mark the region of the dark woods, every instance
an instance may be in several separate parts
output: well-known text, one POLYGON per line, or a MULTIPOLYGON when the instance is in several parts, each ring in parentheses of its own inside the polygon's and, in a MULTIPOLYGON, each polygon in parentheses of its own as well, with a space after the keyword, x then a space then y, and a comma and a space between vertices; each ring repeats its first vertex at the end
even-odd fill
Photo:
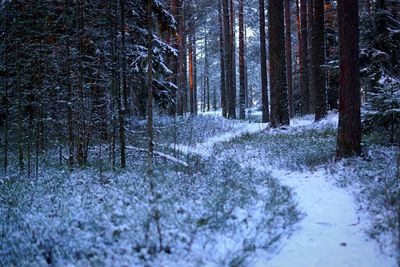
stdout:
POLYGON ((44 152, 50 151, 59 164, 71 166, 88 166, 88 157, 92 150, 107 147, 107 163, 111 168, 126 167, 126 147, 132 121, 153 117, 153 113, 171 116, 221 109, 224 117, 231 119, 246 119, 246 108, 261 107, 263 122, 270 122, 271 127, 287 126, 293 116, 314 114, 316 121, 323 119, 329 110, 339 110, 338 158, 361 153, 361 130, 370 131, 383 130, 393 144, 399 141, 400 100, 399 35, 399 3, 391 0, 364 1, 344 0, 288 0, 254 1, 210 0, 192 1, 188 0, 46 1, 1 1, 0 123, 3 169, 6 173, 11 161, 15 162, 21 172, 31 175, 38 171, 44 152), (145 15, 151 9, 151 19, 145 15))

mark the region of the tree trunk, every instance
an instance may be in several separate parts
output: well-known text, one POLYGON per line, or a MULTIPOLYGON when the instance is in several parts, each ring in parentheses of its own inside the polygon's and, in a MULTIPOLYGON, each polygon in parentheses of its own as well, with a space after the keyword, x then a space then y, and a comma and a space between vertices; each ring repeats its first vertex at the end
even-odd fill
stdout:
POLYGON ((324 30, 324 0, 314 0, 314 16, 313 35, 314 45, 313 45, 315 61, 314 70, 314 74, 315 100, 315 120, 318 121, 327 115, 327 110, 325 80, 325 72, 324 68, 325 60, 324 30))
POLYGON ((259 0, 259 10, 260 14, 259 18, 260 24, 259 22, 260 30, 260 41, 261 73, 261 89, 262 109, 262 122, 266 123, 270 121, 268 94, 268 86, 267 65, 266 42, 265 18, 265 7, 264 0, 259 0))
POLYGON ((22 175, 23 169, 24 169, 23 150, 23 123, 22 102, 22 97, 21 80, 20 75, 19 52, 18 53, 19 46, 15 49, 17 50, 16 55, 16 88, 18 101, 17 105, 18 121, 18 158, 20 175, 22 175))
POLYGON ((8 97, 9 99, 8 91, 9 93, 8 80, 9 73, 8 62, 8 42, 9 38, 8 34, 8 30, 6 27, 5 32, 5 39, 4 37, 5 43, 5 75, 4 81, 5 95, 4 103, 5 113, 5 117, 4 138, 4 166, 3 164, 4 170, 4 174, 7 175, 8 163, 8 159, 9 139, 8 135, 9 127, 9 102, 8 97))
POLYGON ((336 156, 339 158, 361 154, 361 130, 360 107, 360 94, 359 63, 359 29, 358 0, 338 0, 339 38, 340 59, 339 76, 339 117, 338 136, 336 156))
POLYGON ((233 85, 232 84, 232 80, 233 74, 231 48, 230 41, 231 39, 230 24, 229 5, 228 0, 223 0, 223 19, 224 23, 225 45, 225 59, 226 81, 226 101, 227 117, 232 119, 231 108, 234 104, 231 104, 232 99, 231 94, 233 85))
POLYGON ((309 85, 309 79, 308 56, 308 40, 307 29, 308 31, 307 24, 307 0, 300 0, 300 27, 301 25, 300 34, 300 40, 299 44, 300 56, 300 83, 302 98, 302 114, 304 115, 310 113, 309 85))
POLYGON ((193 95, 194 107, 194 114, 197 114, 198 112, 198 108, 197 89, 197 52, 196 37, 196 33, 194 30, 193 37, 193 78, 193 91, 194 97, 193 95))
POLYGON ((74 143, 73 122, 73 117, 72 102, 73 96, 71 80, 70 57, 70 49, 68 43, 66 47, 67 55, 66 63, 67 71, 67 111, 68 143, 68 150, 69 154, 68 161, 68 167, 72 167, 74 163, 74 143))
MULTIPOLYGON (((173 73, 172 80, 172 81, 179 89, 179 78, 178 80, 179 74, 178 59, 174 57, 171 60, 172 64, 171 65, 171 69, 173 73)), ((178 10, 179 0, 172 0, 171 3, 171 13, 176 19, 178 23, 178 33, 179 35, 180 18, 177 16, 179 15, 178 10)), ((174 103, 172 103, 169 107, 169 115, 171 116, 175 116, 177 111, 177 102, 178 104, 177 94, 176 90, 172 90, 172 98, 174 99, 174 103)), ((180 45, 179 38, 177 34, 173 35, 172 36, 172 45, 178 52, 180 56, 180 49, 179 51, 180 45)))
POLYGON ((293 90, 292 69, 292 50, 291 37, 290 6, 290 0, 286 0, 284 1, 285 23, 285 29, 286 27, 285 36, 285 48, 286 56, 286 72, 288 91, 289 110, 289 114, 290 118, 294 118, 294 111, 293 90))
POLYGON ((120 23, 121 37, 121 55, 122 67, 121 65, 122 71, 122 85, 123 99, 125 114, 129 114, 128 95, 130 94, 126 91, 128 90, 127 83, 126 59, 127 55, 126 55, 125 34, 125 0, 121 0, 119 1, 120 5, 120 11, 121 15, 120 19, 121 19, 120 23))
POLYGON ((236 60, 235 53, 235 18, 234 5, 233 0, 230 0, 230 39, 229 39, 231 55, 231 84, 229 92, 229 96, 228 117, 231 119, 236 119, 236 65, 235 58, 236 60))
MULTIPOLYGON (((152 42, 153 42, 152 31, 152 0, 147 0, 147 18, 148 36, 147 43, 148 41, 147 75, 148 96, 147 99, 147 130, 148 152, 147 163, 148 163, 147 170, 147 174, 149 178, 153 176, 154 169, 153 164, 154 153, 153 132, 153 92, 152 81, 153 83, 152 68, 153 47, 152 42)), ((153 188, 152 179, 150 178, 151 191, 153 188)))
POLYGON ((246 99, 245 90, 245 70, 244 49, 244 5, 243 0, 239 0, 239 58, 240 80, 240 102, 240 108, 239 115, 240 119, 244 120, 245 118, 246 99))
POLYGON ((315 83, 315 78, 316 57, 314 45, 314 37, 315 39, 314 32, 314 0, 308 0, 307 6, 308 28, 308 41, 309 61, 308 59, 309 65, 309 93, 310 107, 310 111, 311 113, 315 113, 315 90, 316 92, 315 83))
POLYGON ((284 21, 283 1, 279 0, 270 0, 268 13, 269 37, 270 70, 271 105, 271 127, 275 128, 281 125, 289 125, 288 95, 287 90, 285 56, 285 44, 284 21))
POLYGON ((189 38, 190 39, 189 42, 188 57, 189 63, 189 91, 190 89, 189 98, 190 114, 193 115, 195 114, 194 97, 194 80, 193 61, 193 48, 194 42, 192 33, 189 38))
POLYGON ((184 76, 186 75, 184 71, 185 51, 184 47, 185 41, 184 42, 185 37, 184 18, 184 14, 183 10, 184 0, 180 0, 178 5, 179 22, 178 23, 178 38, 177 36, 179 48, 178 51, 178 78, 177 76, 178 86, 177 113, 182 116, 184 112, 183 102, 185 85, 185 81, 184 76))
POLYGON ((222 5, 221 0, 219 0, 219 4, 218 13, 219 17, 220 35, 220 82, 221 90, 220 94, 221 94, 221 100, 222 115, 223 117, 227 117, 226 102, 226 77, 225 56, 225 50, 224 46, 225 42, 224 37, 224 26, 222 12, 222 5))

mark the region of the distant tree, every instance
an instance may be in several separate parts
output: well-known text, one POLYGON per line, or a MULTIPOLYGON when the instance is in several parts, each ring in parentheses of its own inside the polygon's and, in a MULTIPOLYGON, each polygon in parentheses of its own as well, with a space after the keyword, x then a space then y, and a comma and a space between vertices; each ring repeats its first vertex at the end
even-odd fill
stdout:
POLYGON ((223 16, 222 3, 223 0, 218 0, 218 11, 219 27, 220 55, 220 90, 221 100, 220 98, 221 103, 222 113, 223 117, 227 117, 227 113, 226 106, 227 108, 226 93, 227 81, 226 77, 226 73, 225 48, 225 42, 226 44, 224 30, 225 28, 223 16))
POLYGON ((325 0, 324 10, 325 16, 325 41, 326 45, 325 49, 326 53, 326 70, 327 101, 327 105, 329 110, 336 110, 338 107, 338 86, 339 62, 338 33, 337 18, 336 5, 330 0, 325 0))
POLYGON ((310 101, 309 80, 308 47, 308 35, 307 30, 308 32, 307 15, 307 0, 300 0, 300 39, 299 44, 300 60, 299 65, 300 63, 300 83, 302 98, 302 115, 310 113, 310 101))
POLYGON ((289 112, 290 118, 294 118, 294 108, 293 91, 293 87, 292 64, 292 48, 291 25, 291 19, 290 4, 290 0, 285 0, 284 2, 285 24, 285 42, 286 64, 286 72, 288 91, 289 112))
POLYGON ((232 103, 232 94, 231 96, 233 85, 233 71, 232 54, 231 37, 231 33, 229 5, 229 0, 223 0, 223 15, 225 42, 225 54, 226 86, 226 103, 227 117, 231 119, 233 115, 232 112, 232 107, 234 107, 232 103))
POLYGON ((267 57, 266 44, 265 13, 265 5, 264 0, 259 0, 259 14, 260 36, 260 49, 261 71, 261 90, 262 112, 262 122, 269 122, 270 118, 269 108, 268 91, 268 87, 267 64, 267 57))
POLYGON ((314 12, 313 35, 313 46, 314 54, 313 61, 312 65, 314 65, 313 69, 314 75, 314 90, 315 116, 315 120, 318 121, 325 117, 327 113, 326 91, 325 82, 326 84, 325 75, 325 71, 324 67, 325 63, 325 53, 324 30, 324 0, 314 0, 314 12))

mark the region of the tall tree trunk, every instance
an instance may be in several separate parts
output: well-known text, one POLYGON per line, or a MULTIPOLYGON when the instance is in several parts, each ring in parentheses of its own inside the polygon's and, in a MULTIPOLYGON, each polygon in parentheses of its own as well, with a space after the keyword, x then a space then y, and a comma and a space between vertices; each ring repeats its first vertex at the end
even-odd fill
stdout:
MULTIPOLYGON (((172 35, 172 45, 178 52, 180 56, 180 49, 179 51, 180 46, 179 37, 177 37, 179 33, 180 22, 180 18, 178 17, 179 13, 178 4, 179 6, 179 0, 172 0, 171 3, 171 13, 176 19, 178 23, 178 30, 177 34, 172 35)), ((171 65, 171 69, 173 73, 172 80, 172 81, 179 89, 179 74, 178 59, 174 57, 171 60, 172 64, 171 65)), ((172 98, 174 99, 173 103, 170 104, 169 108, 169 112, 168 112, 170 116, 175 116, 177 111, 177 105, 178 103, 177 94, 176 90, 172 90, 172 98)))
POLYGON ((324 28, 324 0, 314 0, 314 13, 313 38, 314 42, 313 47, 315 55, 314 77, 315 95, 315 120, 318 121, 324 117, 327 113, 327 106, 326 99, 327 99, 325 83, 325 72, 324 68, 325 60, 324 28))
POLYGON ((16 87, 18 103, 17 103, 18 125, 18 158, 20 175, 22 175, 23 169, 24 169, 23 150, 23 121, 22 100, 21 77, 20 79, 21 72, 19 60, 20 60, 19 55, 19 50, 18 52, 19 47, 17 45, 16 50, 17 50, 16 55, 16 87))
POLYGON ((152 70, 153 46, 152 41, 153 43, 152 28, 152 0, 147 0, 147 20, 148 36, 147 43, 148 41, 147 75, 148 96, 147 99, 147 136, 148 146, 147 165, 148 163, 147 170, 147 174, 149 178, 150 182, 151 189, 152 191, 154 186, 152 183, 152 178, 154 170, 153 162, 154 154, 154 145, 153 138, 154 140, 153 131, 153 88, 152 84, 153 80, 152 70))
POLYGON ((193 60, 193 47, 194 43, 193 34, 191 34, 189 38, 190 39, 189 42, 188 57, 189 63, 189 89, 190 93, 189 94, 189 98, 190 114, 193 115, 195 114, 195 110, 194 93, 194 79, 193 60))
POLYGON ((310 107, 310 111, 311 113, 315 113, 315 90, 316 92, 315 83, 315 71, 316 57, 314 45, 314 0, 308 0, 307 6, 308 28, 308 41, 309 61, 308 59, 309 65, 309 93, 310 107))
POLYGON ((266 123, 270 121, 268 94, 268 86, 267 61, 266 44, 266 40, 265 17, 265 5, 264 0, 259 0, 259 11, 260 13, 259 18, 260 24, 259 22, 260 28, 260 41, 261 73, 261 88, 262 110, 262 122, 266 123))
POLYGON ((78 108, 78 125, 77 148, 77 159, 79 166, 85 166, 85 146, 86 124, 85 96, 84 85, 84 71, 83 67, 84 51, 84 40, 85 31, 84 26, 83 1, 77 1, 77 6, 78 18, 77 16, 79 31, 79 36, 78 55, 77 60, 79 81, 78 82, 78 97, 79 101, 78 108))
POLYGON ((128 91, 127 82, 126 58, 127 57, 126 53, 125 36, 125 0, 121 0, 119 1, 120 5, 120 18, 121 44, 121 55, 122 67, 121 65, 122 71, 122 88, 123 96, 124 110, 125 110, 124 114, 129 114, 128 95, 130 94, 126 91, 128 91))
POLYGON ((198 108, 197 89, 197 56, 196 33, 194 29, 193 38, 193 79, 193 91, 194 97, 193 95, 194 107, 194 114, 197 114, 198 112, 198 108))
POLYGON ((308 31, 307 22, 307 0, 300 0, 300 27, 301 25, 299 46, 300 54, 300 83, 302 98, 302 114, 304 115, 310 113, 309 85, 309 78, 308 55, 308 40, 307 29, 308 31))
POLYGON ((230 20, 229 7, 229 0, 223 0, 223 19, 224 23, 225 45, 225 59, 226 81, 226 102, 227 116, 228 118, 232 118, 232 116, 231 109, 233 105, 231 102, 232 102, 232 98, 231 94, 233 85, 232 83, 233 79, 232 80, 233 75, 232 60, 232 54, 230 42, 231 38, 230 20))
POLYGON ((240 108, 239 115, 240 119, 245 119, 246 98, 245 89, 245 69, 244 48, 244 5, 243 0, 239 0, 239 57, 240 79, 240 104, 240 108))
MULTIPOLYGON (((188 51, 187 45, 190 41, 187 35, 185 34, 184 41, 183 48, 184 46, 183 52, 184 50, 185 59, 183 63, 183 110, 184 114, 188 113, 189 111, 189 106, 188 102, 189 94, 188 89, 189 91, 188 76, 188 56, 187 49, 188 51)), ((187 32, 187 28, 185 28, 185 33, 186 33, 187 32)))
POLYGON ((222 12, 222 0, 219 0, 218 15, 219 15, 220 37, 220 84, 221 88, 220 90, 221 100, 222 115, 223 117, 227 117, 226 102, 226 83, 227 85, 226 76, 225 55, 225 49, 224 45, 226 42, 224 39, 224 26, 222 12))
MULTIPOLYGON (((8 29, 6 27, 5 32, 5 64, 5 77, 4 81, 5 95, 5 101, 4 105, 5 111, 5 117, 4 138, 4 163, 3 168, 4 166, 4 174, 7 175, 8 165, 8 159, 9 139, 8 135, 9 127, 9 95, 8 78, 9 74, 8 61, 8 48, 9 50, 8 43, 9 37, 8 33, 8 29)), ((7 10, 6 13, 6 19, 8 20, 7 14, 7 10)))
POLYGON ((339 118, 338 135, 336 156, 339 158, 349 156, 361 154, 361 130, 360 101, 359 56, 359 27, 358 4, 358 0, 338 0, 339 38, 340 59, 339 76, 339 118))
POLYGON ((182 116, 184 112, 184 91, 186 86, 185 81, 184 63, 185 59, 185 51, 184 44, 185 46, 185 41, 184 12, 183 6, 185 0, 178 0, 178 12, 179 16, 178 29, 178 43, 179 47, 178 52, 179 50, 178 57, 178 78, 177 76, 178 86, 177 113, 182 116))
POLYGON ((284 0, 285 23, 285 41, 286 63, 286 72, 288 91, 289 110, 289 114, 290 118, 294 118, 294 111, 293 90, 292 69, 292 54, 291 33, 291 26, 290 17, 291 19, 290 10, 290 0, 284 0))
POLYGON ((283 1, 279 0, 270 0, 268 13, 269 43, 270 65, 270 77, 271 99, 271 127, 275 128, 281 125, 289 125, 288 97, 286 76, 285 49, 284 17, 283 1))
POLYGON ((73 117, 72 102, 73 96, 71 78, 70 53, 70 49, 68 43, 66 47, 67 55, 66 61, 67 75, 67 117, 68 139, 68 150, 69 154, 68 159, 68 167, 72 167, 74 163, 74 142, 73 121, 73 117))
POLYGON ((233 0, 230 0, 230 35, 229 44, 230 42, 231 60, 231 74, 232 72, 231 79, 231 84, 229 92, 229 98, 228 117, 231 119, 236 119, 236 66, 235 45, 235 19, 234 4, 233 0))
MULTIPOLYGON (((116 103, 118 114, 119 137, 120 147, 120 166, 122 169, 126 167, 126 153, 125 132, 125 122, 124 117, 121 100, 121 87, 119 86, 120 82, 118 81, 118 77, 116 69, 114 74, 115 76, 115 89, 116 103)), ((115 39, 115 64, 117 64, 117 42, 115 39)), ((116 20, 115 22, 114 29, 115 33, 115 37, 116 39, 117 30, 117 26, 118 24, 116 20)), ((115 4, 115 16, 117 16, 117 7, 115 4)))

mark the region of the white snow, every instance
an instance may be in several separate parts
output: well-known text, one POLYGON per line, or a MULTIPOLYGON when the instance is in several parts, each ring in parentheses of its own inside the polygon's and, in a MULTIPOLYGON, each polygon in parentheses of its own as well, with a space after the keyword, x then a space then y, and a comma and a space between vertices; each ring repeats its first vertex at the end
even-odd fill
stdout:
POLYGON ((172 144, 171 147, 182 153, 187 154, 194 154, 199 155, 206 158, 212 154, 214 145, 221 142, 227 142, 237 137, 242 136, 246 134, 253 134, 259 132, 263 130, 267 127, 267 124, 261 123, 252 123, 240 122, 238 121, 233 130, 224 134, 217 136, 212 137, 208 139, 204 142, 191 145, 172 144))
POLYGON ((288 172, 277 170, 272 170, 272 175, 278 178, 284 184, 295 190, 299 207, 307 216, 297 225, 297 229, 289 238, 284 241, 280 250, 277 255, 273 255, 270 260, 260 259, 256 262, 255 266, 281 267, 286 266, 301 266, 316 267, 323 266, 327 267, 350 266, 370 267, 379 266, 396 266, 395 259, 382 254, 376 242, 368 238, 364 232, 368 224, 357 212, 357 207, 352 197, 345 189, 334 186, 326 179, 327 173, 322 169, 312 172, 288 172))
MULTIPOLYGON (((329 174, 321 168, 313 172, 308 171, 298 172, 274 169, 270 166, 265 166, 262 159, 252 157, 251 161, 242 163, 260 171, 269 172, 281 182, 294 190, 296 194, 298 205, 305 216, 298 224, 293 234, 281 242, 278 251, 272 252, 259 253, 254 262, 254 266, 283 267, 299 266, 312 267, 343 267, 347 266, 372 267, 376 266, 383 267, 396 266, 396 260, 382 253, 376 241, 369 239, 365 232, 368 226, 367 216, 359 213, 353 197, 346 189, 333 185, 333 179, 329 180, 329 174)), ((238 123, 239 127, 222 135, 210 138, 204 142, 193 146, 177 146, 182 153, 194 153, 206 157, 212 154, 213 146, 217 143, 231 140, 246 133, 256 133, 266 128, 267 124, 253 123, 238 123)), ((316 128, 323 128, 329 125, 337 125, 337 114, 332 113, 323 122, 313 123, 313 116, 308 116, 291 121, 291 126, 283 129, 269 130, 273 134, 278 134, 282 132, 297 132, 305 129, 316 128)), ((238 217, 245 216, 238 209, 238 217)), ((208 115, 217 115, 212 112, 208 115)))

